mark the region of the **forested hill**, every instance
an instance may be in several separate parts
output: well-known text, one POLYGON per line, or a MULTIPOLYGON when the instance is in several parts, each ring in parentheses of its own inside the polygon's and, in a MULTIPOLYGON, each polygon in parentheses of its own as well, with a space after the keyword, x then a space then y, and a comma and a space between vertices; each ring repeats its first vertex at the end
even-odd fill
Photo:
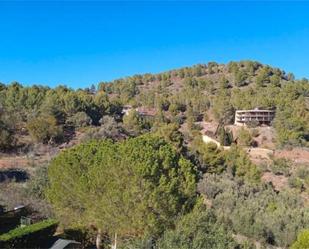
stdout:
POLYGON ((149 74, 137 75, 123 79, 116 80, 112 82, 99 84, 99 90, 108 93, 111 99, 115 99, 122 104, 130 104, 134 106, 143 106, 154 107, 160 112, 167 112, 174 118, 179 118, 179 113, 186 113, 186 117, 194 121, 204 118, 207 120, 209 114, 213 114, 216 120, 222 121, 226 124, 233 122, 235 109, 268 108, 277 108, 277 115, 275 126, 278 132, 278 144, 303 145, 307 139, 308 129, 309 83, 308 79, 296 80, 293 74, 253 61, 242 61, 240 62, 231 62, 225 65, 212 62, 174 70, 155 75, 149 74), (290 133, 286 134, 287 129, 290 133))
POLYGON ((64 86, 60 86, 53 89, 40 86, 24 87, 16 82, 8 85, 0 84, 0 99, 1 131, 0 148, 5 149, 13 145, 13 135, 28 132, 38 141, 47 142, 51 140, 62 140, 64 126, 77 126, 99 125, 103 115, 113 116, 117 119, 121 114, 122 107, 129 104, 135 107, 142 107, 155 108, 160 118, 166 117, 172 122, 182 123, 184 119, 192 123, 203 118, 207 120, 210 116, 227 124, 233 122, 235 109, 243 109, 259 107, 266 108, 276 108, 276 118, 274 125, 278 134, 278 145, 305 145, 308 138, 308 112, 309 83, 307 79, 296 80, 292 74, 257 62, 249 61, 231 62, 225 65, 212 62, 169 71, 164 73, 137 75, 109 82, 101 82, 96 89, 95 85, 87 89, 73 90, 64 86), (46 134, 38 134, 36 124, 40 127, 46 126, 51 130, 46 134))
POLYGON ((61 85, 55 88, 39 86, 25 87, 15 82, 8 85, 0 84, 0 206, 13 207, 22 204, 31 207, 41 218, 57 218, 67 238, 80 241, 86 246, 93 245, 102 238, 110 246, 117 234, 119 248, 146 248, 150 243, 161 249, 214 248, 290 248, 307 248, 309 246, 297 247, 304 242, 308 243, 309 206, 309 81, 305 79, 298 80, 291 74, 253 61, 243 61, 224 64, 211 63, 154 74, 137 75, 109 82, 103 82, 89 88, 74 90, 61 85), (257 108, 275 109, 276 115, 270 128, 251 123, 246 128, 233 125, 235 109, 257 108), (202 137, 205 127, 210 128, 215 127, 218 140, 224 148, 212 143, 204 143, 202 137))

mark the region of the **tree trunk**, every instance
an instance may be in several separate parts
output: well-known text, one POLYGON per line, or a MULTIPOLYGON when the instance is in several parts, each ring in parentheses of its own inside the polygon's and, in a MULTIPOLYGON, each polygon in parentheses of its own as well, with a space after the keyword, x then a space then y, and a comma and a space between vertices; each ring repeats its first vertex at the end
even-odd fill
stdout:
POLYGON ((96 248, 99 249, 103 249, 102 244, 102 233, 101 229, 98 229, 96 240, 96 248))
POLYGON ((112 247, 112 249, 117 249, 117 233, 115 233, 114 244, 112 247))

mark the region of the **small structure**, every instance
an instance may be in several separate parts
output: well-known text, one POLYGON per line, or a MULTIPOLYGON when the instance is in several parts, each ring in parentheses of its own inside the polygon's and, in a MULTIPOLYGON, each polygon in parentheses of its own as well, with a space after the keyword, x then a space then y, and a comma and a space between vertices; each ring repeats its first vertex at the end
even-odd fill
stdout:
POLYGON ((32 224, 32 219, 30 217, 22 216, 20 219, 20 226, 23 227, 27 226, 32 224))
POLYGON ((59 239, 53 244, 53 246, 49 249, 70 249, 68 248, 73 249, 82 248, 81 245, 82 244, 78 242, 73 240, 59 239))
POLYGON ((21 210, 19 209, 23 209, 26 207, 23 205, 19 205, 14 207, 14 211, 21 210))
POLYGON ((235 125, 246 125, 252 122, 257 122, 259 126, 260 125, 264 124, 266 125, 270 125, 273 120, 275 116, 275 111, 273 110, 269 110, 256 108, 252 110, 237 110, 235 114, 235 125))
POLYGON ((133 110, 134 110, 140 115, 146 117, 153 117, 155 116, 157 112, 155 108, 145 107, 140 107, 134 108, 130 105, 125 105, 124 107, 123 105, 122 114, 125 115, 129 115, 129 113, 133 110))

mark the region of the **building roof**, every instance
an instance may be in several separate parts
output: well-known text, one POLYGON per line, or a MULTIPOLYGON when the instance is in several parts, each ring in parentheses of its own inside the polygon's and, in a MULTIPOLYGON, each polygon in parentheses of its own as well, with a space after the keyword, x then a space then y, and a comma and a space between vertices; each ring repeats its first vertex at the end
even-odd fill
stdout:
POLYGON ((275 111, 276 110, 261 109, 253 109, 249 110, 236 110, 237 113, 241 113, 252 112, 267 112, 274 113, 275 111))
POLYGON ((67 247, 67 246, 71 244, 80 245, 80 243, 76 241, 72 240, 60 239, 58 239, 53 245, 50 249, 63 249, 67 247))

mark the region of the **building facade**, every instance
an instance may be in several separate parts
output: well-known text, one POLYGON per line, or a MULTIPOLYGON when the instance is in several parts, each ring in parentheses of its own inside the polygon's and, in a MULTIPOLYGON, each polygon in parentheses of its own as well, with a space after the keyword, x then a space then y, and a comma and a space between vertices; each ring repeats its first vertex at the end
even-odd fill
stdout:
POLYGON ((271 125, 271 123, 273 120, 275 116, 275 111, 273 110, 260 109, 256 108, 257 109, 249 110, 237 110, 235 113, 235 125, 246 125, 252 123, 256 123, 259 125, 271 125))

